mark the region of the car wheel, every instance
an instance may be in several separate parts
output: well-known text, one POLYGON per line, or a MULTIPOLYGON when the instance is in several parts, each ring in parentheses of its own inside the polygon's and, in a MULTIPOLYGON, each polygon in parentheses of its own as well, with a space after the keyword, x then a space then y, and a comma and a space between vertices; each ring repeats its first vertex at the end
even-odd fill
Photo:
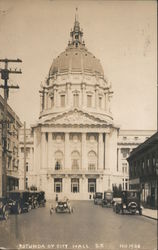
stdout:
POLYGON ((22 210, 20 206, 20 204, 18 204, 17 209, 17 214, 21 214, 22 210))

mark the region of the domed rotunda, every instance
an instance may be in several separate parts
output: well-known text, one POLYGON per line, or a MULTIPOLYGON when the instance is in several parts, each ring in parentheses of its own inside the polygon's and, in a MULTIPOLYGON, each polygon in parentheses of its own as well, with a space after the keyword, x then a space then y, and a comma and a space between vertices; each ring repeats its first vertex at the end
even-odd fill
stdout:
POLYGON ((41 94, 40 115, 37 124, 32 127, 34 132, 34 176, 31 182, 36 183, 37 187, 43 189, 46 193, 46 197, 52 199, 56 197, 56 193, 60 197, 68 196, 71 199, 87 200, 96 192, 102 192, 112 188, 112 183, 116 183, 117 176, 115 175, 117 147, 117 138, 118 128, 114 127, 112 115, 110 111, 110 99, 113 93, 110 85, 104 76, 104 72, 100 62, 86 47, 83 38, 83 34, 76 14, 73 28, 70 33, 70 40, 66 49, 58 57, 54 59, 50 68, 46 83, 41 88, 41 94))

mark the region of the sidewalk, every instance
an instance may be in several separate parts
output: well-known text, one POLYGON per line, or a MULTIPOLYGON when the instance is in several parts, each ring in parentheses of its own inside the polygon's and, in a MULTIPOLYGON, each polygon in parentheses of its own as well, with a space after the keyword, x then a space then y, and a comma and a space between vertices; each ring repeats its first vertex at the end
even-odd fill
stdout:
POLYGON ((158 220, 158 210, 149 209, 145 208, 143 208, 142 211, 142 215, 149 218, 153 219, 158 220))

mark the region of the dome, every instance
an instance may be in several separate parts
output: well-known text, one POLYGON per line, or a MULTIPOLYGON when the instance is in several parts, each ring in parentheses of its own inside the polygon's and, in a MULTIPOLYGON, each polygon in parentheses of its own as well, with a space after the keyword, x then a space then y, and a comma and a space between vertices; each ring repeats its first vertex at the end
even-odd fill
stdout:
POLYGON ((65 51, 60 54, 57 58, 53 60, 53 62, 49 71, 49 76, 50 78, 54 75, 58 73, 76 73, 74 72, 81 73, 87 73, 96 74, 99 76, 104 76, 103 68, 102 67, 100 62, 93 54, 88 51, 83 40, 82 39, 83 33, 81 29, 80 30, 80 25, 76 17, 75 16, 75 21, 73 29, 70 33, 71 41, 69 41, 68 46, 65 51))
POLYGON ((49 74, 50 77, 55 74, 58 73, 76 73, 74 72, 81 73, 87 73, 96 74, 100 76, 104 76, 104 74, 103 69, 99 60, 83 46, 79 45, 81 46, 76 47, 72 46, 68 46, 68 48, 57 57, 53 62, 50 69, 49 74))

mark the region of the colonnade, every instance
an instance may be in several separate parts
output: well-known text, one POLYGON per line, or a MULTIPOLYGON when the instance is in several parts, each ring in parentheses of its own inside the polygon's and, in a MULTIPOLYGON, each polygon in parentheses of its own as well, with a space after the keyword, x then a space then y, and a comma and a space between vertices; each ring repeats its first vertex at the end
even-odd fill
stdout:
MULTIPOLYGON (((50 168, 48 169, 53 168, 54 170, 54 166, 52 166, 52 156, 53 152, 54 142, 52 138, 53 133, 51 132, 41 132, 40 153, 39 155, 40 159, 40 167, 41 169, 46 168, 44 169, 50 168)), ((101 170, 107 169, 109 164, 108 159, 108 134, 100 133, 98 133, 97 147, 96 150, 97 160, 97 164, 96 169, 101 170)), ((84 132, 79 134, 81 134, 81 148, 79 149, 80 155, 80 160, 81 164, 80 165, 80 169, 87 170, 88 170, 88 157, 87 146, 88 148, 87 134, 88 133, 84 132)), ((65 140, 62 143, 64 150, 63 155, 64 153, 64 169, 71 169, 71 165, 70 138, 70 133, 65 131, 64 136, 65 140)), ((59 148, 60 150, 60 145, 59 148)))

